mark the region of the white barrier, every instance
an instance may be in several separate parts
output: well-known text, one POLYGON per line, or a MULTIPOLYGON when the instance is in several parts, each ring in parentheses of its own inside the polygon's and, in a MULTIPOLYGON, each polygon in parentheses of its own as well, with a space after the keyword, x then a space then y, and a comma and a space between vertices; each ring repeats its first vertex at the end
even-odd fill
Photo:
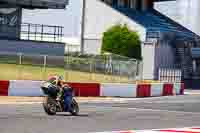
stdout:
POLYGON ((163 84, 161 83, 152 83, 151 86, 151 96, 162 96, 163 92, 163 84))
POLYGON ((181 83, 174 83, 173 86, 174 94, 176 94, 176 95, 180 94, 181 88, 181 83))
MULTIPOLYGON (((101 83, 100 86, 100 94, 98 94, 98 96, 123 97, 139 97, 143 96, 146 97, 157 96, 175 95, 180 95, 181 89, 181 83, 174 83, 170 85, 173 85, 173 89, 165 86, 165 87, 163 86, 167 83, 153 83, 147 84, 151 86, 149 87, 147 93, 147 88, 143 87, 138 88, 138 84, 112 83, 101 83), (149 90, 150 88, 150 93, 149 94, 149 90)), ((38 81, 22 80, 11 80, 9 84, 8 92, 8 96, 42 96, 44 95, 40 87, 42 81, 38 81)), ((84 92, 86 93, 90 94, 90 92, 84 92)), ((87 94, 84 95, 87 96, 87 94)))
POLYGON ((11 96, 42 96, 43 94, 42 89, 41 91, 40 86, 42 82, 43 81, 35 81, 19 80, 11 80, 10 83, 8 90, 8 95, 11 96))
POLYGON ((109 96, 113 97, 111 96, 116 97, 136 97, 137 93, 136 95, 136 91, 137 85, 135 84, 122 84, 118 83, 120 84, 116 83, 102 83, 100 87, 100 96, 109 96))

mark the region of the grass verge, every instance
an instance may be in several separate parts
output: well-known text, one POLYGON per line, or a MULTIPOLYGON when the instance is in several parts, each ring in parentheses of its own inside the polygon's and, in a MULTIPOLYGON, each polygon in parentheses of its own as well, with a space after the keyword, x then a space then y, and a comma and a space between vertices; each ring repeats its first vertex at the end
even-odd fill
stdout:
POLYGON ((119 82, 127 83, 131 83, 133 82, 126 77, 116 76, 101 74, 85 72, 76 71, 66 70, 62 69, 64 68, 49 67, 45 68, 41 66, 24 65, 8 64, 0 64, 0 79, 3 80, 45 80, 50 75, 59 74, 57 75, 61 75, 66 78, 64 79, 70 82, 112 82, 121 83, 119 82))

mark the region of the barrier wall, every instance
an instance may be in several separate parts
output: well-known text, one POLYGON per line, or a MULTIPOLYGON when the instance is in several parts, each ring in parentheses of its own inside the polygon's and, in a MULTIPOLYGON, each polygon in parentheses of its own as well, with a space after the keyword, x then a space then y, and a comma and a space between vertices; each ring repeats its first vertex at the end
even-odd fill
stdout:
POLYGON ((89 96, 93 97, 100 96, 100 84, 96 83, 66 83, 73 88, 74 88, 75 96, 84 96, 82 97, 86 96, 89 96))
POLYGON ((9 81, 0 81, 0 96, 7 96, 8 94, 9 81))
POLYGON ((8 90, 8 96, 42 96, 43 94, 42 89, 41 91, 40 86, 42 82, 40 81, 34 81, 18 80, 11 80, 10 83, 8 90))
MULTIPOLYGON (((99 96, 106 97, 104 96, 113 97, 151 97, 160 96, 179 95, 183 95, 184 93, 184 84, 182 83, 156 83, 146 84, 148 83, 142 84, 143 83, 135 84, 131 84, 111 83, 73 83, 69 82, 71 83, 66 83, 74 89, 75 95, 76 96, 89 97, 87 96, 96 97, 101 97, 99 96)), ((40 88, 42 81, 19 80, 12 80, 10 81, 0 81, 0 96, 42 96, 44 95, 41 89, 40 88)))
POLYGON ((181 84, 174 83, 173 85, 174 91, 173 89, 174 92, 172 93, 177 94, 181 93, 181 84))
POLYGON ((163 90, 163 94, 161 95, 166 96, 175 94, 173 90, 173 84, 166 83, 165 85, 164 83, 163 90))
POLYGON ((102 83, 100 89, 101 87, 100 91, 101 90, 100 96, 109 96, 113 97, 111 96, 122 97, 136 97, 136 85, 134 84, 125 84, 109 83, 102 83))
POLYGON ((155 84, 151 84, 151 96, 160 96, 163 92, 164 91, 160 88, 163 88, 163 83, 153 83, 155 84))
POLYGON ((184 93, 185 85, 186 84, 182 83, 181 84, 180 94, 183 95, 184 93))
POLYGON ((151 85, 149 84, 138 84, 137 87, 137 97, 150 97, 151 96, 150 92, 151 94, 151 85))

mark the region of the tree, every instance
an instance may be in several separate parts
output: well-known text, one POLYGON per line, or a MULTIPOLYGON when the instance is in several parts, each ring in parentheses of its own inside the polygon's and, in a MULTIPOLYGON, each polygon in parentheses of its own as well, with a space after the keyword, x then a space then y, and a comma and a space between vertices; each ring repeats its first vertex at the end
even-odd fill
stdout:
POLYGON ((127 26, 128 25, 116 25, 109 28, 105 33, 104 31, 102 44, 101 51, 102 53, 107 52, 108 52, 121 55, 124 56, 130 57, 132 58, 141 59, 141 42, 138 34, 137 33, 137 32, 129 30, 127 26))

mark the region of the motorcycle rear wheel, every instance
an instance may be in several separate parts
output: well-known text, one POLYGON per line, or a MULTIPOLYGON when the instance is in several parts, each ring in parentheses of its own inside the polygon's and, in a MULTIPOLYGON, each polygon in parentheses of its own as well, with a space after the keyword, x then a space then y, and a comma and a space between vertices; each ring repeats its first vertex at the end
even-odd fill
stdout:
POLYGON ((70 112, 72 115, 77 116, 79 113, 79 106, 75 99, 72 99, 72 102, 70 112))

